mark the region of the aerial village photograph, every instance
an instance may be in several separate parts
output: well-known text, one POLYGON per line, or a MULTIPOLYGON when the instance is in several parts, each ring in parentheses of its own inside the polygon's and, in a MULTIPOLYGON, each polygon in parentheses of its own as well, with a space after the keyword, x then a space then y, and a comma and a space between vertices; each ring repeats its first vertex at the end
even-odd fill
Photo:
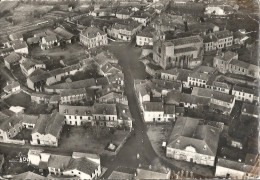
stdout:
POLYGON ((259 179, 259 131, 260 105, 259 88, 260 71, 258 63, 259 59, 259 0, 0 0, 0 179, 122 179, 259 179))

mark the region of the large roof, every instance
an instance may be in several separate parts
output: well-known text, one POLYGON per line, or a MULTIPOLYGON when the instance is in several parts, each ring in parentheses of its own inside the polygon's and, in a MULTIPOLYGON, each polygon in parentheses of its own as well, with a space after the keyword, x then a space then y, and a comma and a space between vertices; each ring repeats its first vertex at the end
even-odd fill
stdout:
POLYGON ((98 34, 101 35, 105 35, 106 33, 96 27, 92 26, 94 27, 88 27, 87 29, 83 30, 81 34, 89 38, 93 38, 97 36, 98 34))
POLYGON ((71 89, 88 88, 94 86, 96 86, 96 82, 94 78, 89 78, 91 79, 86 79, 72 82, 66 83, 62 83, 49 86, 46 87, 46 89, 71 89))
POLYGON ((62 115, 67 115, 65 114, 71 115, 75 115, 75 114, 84 116, 85 115, 92 115, 93 109, 94 111, 93 106, 78 106, 66 105, 60 104, 59 107, 59 113, 62 115))
POLYGON ((86 158, 83 157, 81 158, 72 159, 69 164, 67 168, 65 169, 68 170, 73 170, 75 169, 81 172, 83 172, 89 175, 92 175, 97 170, 99 165, 96 163, 86 158))
POLYGON ((203 125, 202 123, 203 119, 198 119, 187 117, 179 117, 176 122, 168 143, 168 147, 184 150, 188 147, 192 147, 197 153, 202 154, 213 156, 215 156, 217 151, 219 138, 219 133, 220 133, 219 129, 208 125, 203 125))
POLYGON ((72 158, 69 156, 60 155, 56 155, 52 154, 53 155, 50 155, 48 162, 48 167, 54 168, 57 169, 61 169, 62 171, 66 169, 71 161, 72 161, 72 158))
POLYGON ((117 115, 116 105, 114 104, 105 104, 95 103, 94 106, 94 110, 93 114, 97 114, 112 115, 117 115))
POLYGON ((198 36, 188 36, 190 37, 179 38, 167 41, 165 42, 169 42, 173 44, 168 44, 170 45, 179 46, 187 44, 199 43, 202 42, 202 38, 198 36))
POLYGON ((23 180, 28 179, 44 179, 45 177, 29 171, 27 172, 26 172, 19 174, 13 176, 13 179, 25 179, 23 180))
POLYGON ((87 92, 85 88, 81 88, 77 89, 67 89, 62 91, 60 95, 61 95, 61 97, 69 96, 73 96, 82 94, 86 94, 87 92))
POLYGON ((164 110, 163 103, 161 102, 143 102, 144 111, 149 111, 154 112, 152 111, 160 112, 164 112, 164 110))
POLYGON ((32 133, 38 133, 43 134, 45 135, 50 134, 56 137, 58 137, 59 133, 61 132, 64 120, 64 117, 61 115, 57 113, 52 113, 54 114, 41 114, 38 121, 37 122, 34 129, 33 129, 32 133))
POLYGON ((54 31, 55 33, 62 37, 66 39, 72 39, 70 38, 74 37, 74 35, 66 30, 60 27, 57 27, 54 31))

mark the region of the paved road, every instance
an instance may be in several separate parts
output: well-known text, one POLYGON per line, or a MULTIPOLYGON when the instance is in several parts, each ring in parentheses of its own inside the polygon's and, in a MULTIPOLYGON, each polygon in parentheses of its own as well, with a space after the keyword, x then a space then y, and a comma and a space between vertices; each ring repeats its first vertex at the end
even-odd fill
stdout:
MULTIPOLYGON (((136 100, 134 90, 133 79, 136 78, 144 79, 147 75, 144 70, 143 64, 138 61, 138 50, 130 46, 120 46, 115 54, 119 59, 119 64, 123 67, 123 71, 125 75, 125 92, 127 96, 130 110, 132 115, 135 120, 133 123, 134 130, 134 134, 128 139, 126 143, 120 151, 117 156, 113 157, 106 157, 102 159, 102 165, 109 168, 103 176, 103 178, 108 178, 112 171, 116 169, 119 166, 137 168, 139 163, 141 164, 149 165, 151 164, 155 166, 161 166, 166 163, 161 161, 153 149, 146 133, 146 126, 142 120, 141 114, 137 105, 138 104, 136 100), (137 153, 141 154, 140 155, 140 159, 137 159, 137 153)), ((173 165, 167 163, 167 166, 176 169, 178 168, 171 166, 173 165)))

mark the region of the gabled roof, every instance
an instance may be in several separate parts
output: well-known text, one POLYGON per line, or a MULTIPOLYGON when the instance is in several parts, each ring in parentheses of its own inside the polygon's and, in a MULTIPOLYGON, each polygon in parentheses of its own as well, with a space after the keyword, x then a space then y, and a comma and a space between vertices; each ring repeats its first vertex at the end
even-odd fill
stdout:
POLYGON ((164 167, 154 167, 152 166, 151 168, 146 166, 142 166, 138 168, 137 169, 137 177, 136 175, 135 179, 168 179, 170 174, 170 170, 169 170, 164 167))
POLYGON ((60 97, 71 96, 85 94, 87 93, 85 88, 80 88, 78 89, 67 89, 62 91, 60 95, 62 96, 60 97))
POLYGON ((247 69, 250 65, 250 64, 243 61, 238 60, 234 59, 232 60, 231 60, 230 64, 233 65, 247 69))
POLYGON ((23 41, 19 43, 14 43, 13 45, 13 49, 16 50, 24 48, 28 48, 27 44, 25 44, 27 43, 23 41))
POLYGON ((192 43, 198 43, 202 42, 202 38, 201 38, 198 36, 188 36, 190 37, 179 38, 167 41, 168 42, 172 43, 174 46, 179 46, 192 43))
POLYGON ((88 27, 87 29, 83 30, 81 34, 89 38, 93 38, 97 36, 98 34, 101 35, 105 35, 106 33, 96 27, 92 26, 94 27, 88 27))
POLYGON ((66 105, 60 104, 59 107, 59 113, 62 115, 67 115, 65 114, 72 115, 83 115, 81 116, 88 115, 92 115, 92 113, 94 110, 93 106, 78 106, 66 105))
POLYGON ((93 172, 94 174, 96 170, 97 170, 99 165, 96 163, 86 158, 82 157, 83 158, 71 159, 71 160, 67 168, 66 167, 66 171, 69 170, 73 170, 75 169, 79 171, 87 174, 91 176, 92 176, 93 172))
POLYGON ((230 103, 233 102, 234 98, 234 97, 235 96, 231 95, 228 94, 215 91, 213 91, 212 96, 212 98, 218 100, 230 103))
POLYGON ((67 170, 67 168, 72 160, 73 159, 69 156, 59 155, 51 154, 48 161, 48 167, 54 168, 57 169, 61 169, 63 172, 66 168, 67 170))
POLYGON ((6 85, 3 89, 4 91, 8 91, 7 92, 12 90, 12 89, 17 87, 20 86, 19 82, 15 81, 14 81, 10 84, 6 85))
POLYGON ((45 37, 42 38, 47 42, 56 41, 57 41, 57 37, 54 35, 49 35, 45 37))
POLYGON ((222 54, 217 56, 217 58, 218 58, 225 61, 229 61, 234 58, 234 57, 238 55, 237 53, 230 51, 226 51, 228 52, 222 53, 222 54))
POLYGON ((205 125, 201 124, 202 120, 188 117, 179 117, 176 122, 171 135, 168 143, 168 147, 184 150, 188 147, 190 147, 194 148, 195 152, 201 154, 209 155, 212 156, 216 156, 217 148, 218 148, 219 134, 220 133, 219 129, 208 125, 205 125))
POLYGON ((22 180, 31 179, 44 179, 45 177, 29 171, 27 172, 26 172, 19 174, 13 176, 13 179, 24 179, 22 180))
POLYGON ((105 104, 95 103, 94 105, 94 109, 93 114, 97 114, 112 115, 117 115, 116 106, 116 104, 105 104))
POLYGON ((254 94, 258 92, 259 91, 252 88, 249 88, 237 85, 234 85, 233 88, 233 90, 246 93, 250 94, 254 94))
POLYGON ((74 35, 66 30, 67 29, 60 28, 62 27, 57 27, 54 31, 54 32, 63 38, 68 39, 72 39, 70 38, 74 37, 74 35))
POLYGON ((37 133, 45 135, 50 134, 54 136, 54 137, 58 137, 59 133, 61 132, 64 120, 64 117, 58 114, 58 113, 55 113, 51 114, 41 114, 38 121, 37 122, 32 132, 33 133, 37 133))
POLYGON ((76 89, 85 88, 89 88, 93 86, 96 86, 96 82, 94 78, 89 78, 91 79, 86 79, 72 82, 66 83, 61 83, 45 87, 47 88, 45 89, 76 89))
POLYGON ((161 102, 143 102, 144 111, 148 111, 153 112, 153 111, 160 112, 164 112, 164 110, 163 103, 161 102))
POLYGON ((12 53, 8 55, 8 56, 3 59, 10 64, 11 63, 19 62, 19 61, 21 58, 21 56, 15 52, 12 52, 12 53))
POLYGON ((221 39, 233 36, 233 33, 231 31, 227 30, 222 30, 224 31, 218 31, 214 32, 214 33, 218 39, 221 39))
POLYGON ((29 59, 27 59, 21 63, 21 67, 22 66, 27 70, 28 70, 36 65, 46 65, 43 63, 35 60, 29 59))

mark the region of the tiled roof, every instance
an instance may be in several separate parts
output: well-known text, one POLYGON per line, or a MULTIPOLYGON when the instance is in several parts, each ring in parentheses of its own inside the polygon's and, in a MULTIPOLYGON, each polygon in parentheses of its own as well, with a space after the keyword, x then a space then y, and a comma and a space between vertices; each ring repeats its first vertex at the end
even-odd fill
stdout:
POLYGON ((132 120, 132 116, 130 112, 129 107, 128 105, 124 105, 124 104, 117 103, 116 105, 117 109, 117 114, 119 119, 128 120, 132 120))
POLYGON ((103 35, 107 34, 106 33, 96 27, 88 27, 87 29, 83 30, 81 34, 89 38, 93 38, 97 36, 97 34, 103 35))
POLYGON ((186 48, 182 48, 174 49, 174 53, 176 54, 188 52, 195 51, 197 51, 197 48, 195 47, 184 47, 186 48))
POLYGON ((32 38, 28 38, 27 41, 28 44, 39 43, 41 39, 39 38, 41 37, 30 37, 32 38))
POLYGON ((214 32, 214 33, 218 39, 221 39, 233 36, 233 33, 231 31, 227 30, 222 30, 224 31, 218 31, 214 32))
POLYGON ((45 37, 42 38, 47 42, 56 41, 57 41, 57 37, 54 35, 49 35, 45 37))
POLYGON ((27 70, 28 70, 33 67, 37 64, 41 64, 44 65, 44 63, 29 59, 27 59, 21 63, 22 66, 27 70))
POLYGON ((64 120, 64 117, 58 114, 58 113, 54 113, 50 115, 45 114, 41 114, 38 121, 37 122, 34 129, 33 129, 32 133, 38 133, 46 135, 49 134, 53 135, 54 137, 58 137, 59 133, 61 132, 64 120))
POLYGON ((231 60, 232 59, 236 56, 237 56, 237 53, 230 51, 228 51, 218 56, 217 57, 222 60, 227 61, 231 60))
POLYGON ((192 94, 193 95, 201 97, 211 98, 213 91, 214 90, 202 88, 197 87, 193 87, 192 94))
POLYGON ((64 105, 60 104, 59 107, 59 113, 62 115, 68 114, 69 115, 83 115, 81 116, 88 115, 92 115, 93 110, 94 110, 93 106, 80 106, 64 105))
POLYGON ((96 86, 96 82, 94 78, 90 78, 90 79, 81 80, 67 83, 63 83, 52 85, 45 88, 47 89, 72 89, 87 88, 94 86, 96 86))
POLYGON ((67 170, 67 168, 72 160, 72 158, 70 156, 58 155, 51 154, 48 161, 48 167, 54 168, 57 169, 61 169, 63 172, 66 168, 67 170))
POLYGON ((86 93, 87 93, 85 88, 81 88, 79 89, 67 89, 62 91, 60 95, 61 95, 61 97, 69 96, 82 95, 80 94, 86 95, 86 93))
POLYGON ((66 39, 72 39, 70 38, 74 37, 74 35, 66 30, 60 27, 58 27, 53 31, 62 37, 66 39))
POLYGON ((29 171, 27 172, 26 172, 19 174, 13 176, 13 179, 25 179, 23 180, 28 179, 44 179, 45 177, 29 171))
POLYGON ((19 61, 21 58, 21 56, 14 52, 11 53, 11 54, 4 58, 4 60, 10 64, 10 63, 14 63, 19 61))
POLYGON ((175 105, 164 105, 164 113, 167 114, 175 114, 175 105))
POLYGON ((250 65, 250 64, 243 61, 238 60, 234 59, 232 60, 231 60, 230 64, 233 65, 240 67, 245 68, 247 69, 250 65))
POLYGON ((69 170, 75 170, 75 169, 79 171, 92 176, 93 172, 95 175, 96 170, 97 170, 99 165, 98 164, 94 162, 89 160, 89 159, 82 157, 83 158, 72 159, 69 164, 67 168, 66 167, 66 171, 69 170))
POLYGON ((168 143, 168 147, 176 148, 177 149, 184 150, 189 146, 195 148, 196 152, 200 154, 210 155, 211 156, 215 156, 217 151, 218 146, 219 134, 220 133, 219 129, 208 125, 205 125, 201 124, 202 120, 188 117, 179 117, 176 122, 168 143))
POLYGON ((144 111, 148 111, 152 112, 154 111, 159 112, 163 112, 164 110, 163 103, 161 102, 143 102, 144 111))
POLYGON ((188 37, 181 38, 170 40, 170 42, 176 46, 180 46, 182 45, 194 43, 198 43, 202 42, 202 39, 198 36, 192 36, 188 37))
POLYGON ((98 114, 113 115, 117 115, 116 106, 115 104, 105 104, 95 103, 94 106, 94 110, 93 114, 98 114))
POLYGON ((212 98, 215 99, 222 101, 231 103, 232 101, 233 103, 234 98, 234 97, 235 96, 231 95, 228 94, 215 91, 213 91, 213 93, 212 98))
POLYGON ((203 43, 216 42, 217 42, 217 39, 215 35, 213 34, 208 34, 210 35, 206 35, 202 37, 203 39, 203 43))
POLYGON ((234 85, 233 88, 233 90, 246 93, 251 94, 255 94, 255 92, 258 91, 251 88, 243 87, 238 85, 234 85))
POLYGON ((20 118, 16 116, 11 116, 13 117, 9 117, 1 119, 0 120, 0 129, 4 131, 6 131, 10 129, 15 125, 21 122, 21 119, 20 118))
POLYGON ((3 89, 4 91, 8 91, 12 90, 12 89, 17 87, 20 86, 19 82, 15 81, 14 81, 10 84, 6 85, 3 89))

